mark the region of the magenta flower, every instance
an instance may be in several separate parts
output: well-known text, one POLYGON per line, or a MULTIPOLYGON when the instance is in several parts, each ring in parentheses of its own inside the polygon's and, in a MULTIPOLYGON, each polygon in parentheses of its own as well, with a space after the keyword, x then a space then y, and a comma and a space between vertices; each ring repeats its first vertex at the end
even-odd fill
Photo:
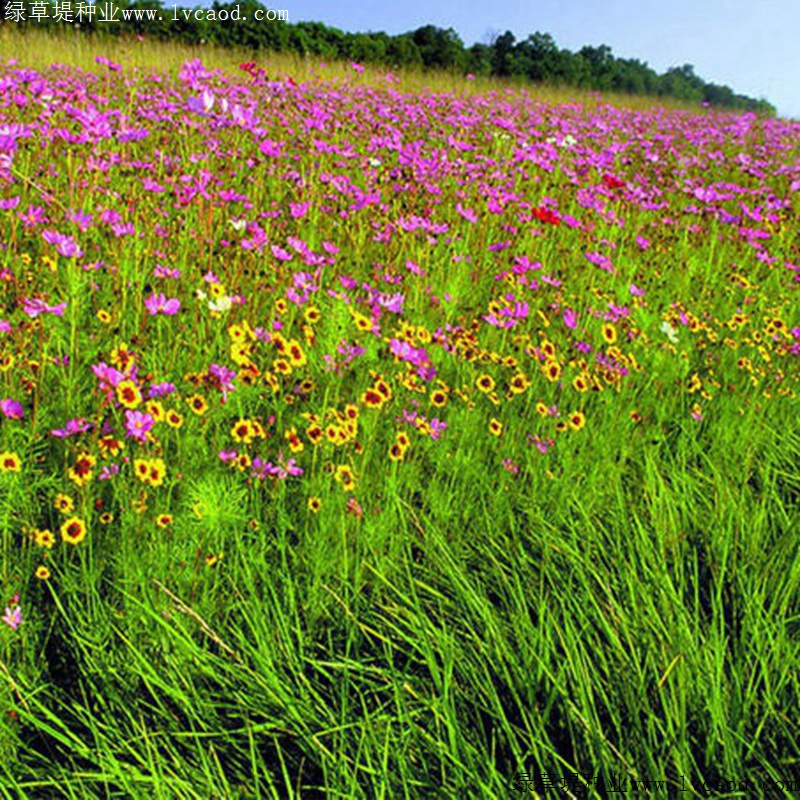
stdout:
POLYGON ((222 392, 222 404, 227 403, 227 393, 234 390, 233 380, 236 378, 236 372, 217 364, 211 364, 208 371, 212 384, 222 392))
POLYGON ((149 298, 145 300, 145 306, 151 315, 162 314, 170 316, 177 314, 180 309, 181 305, 180 301, 175 298, 167 299, 164 293, 158 293, 154 292, 149 298))
POLYGON ((57 438, 67 438, 90 430, 93 426, 83 418, 73 418, 68 420, 64 428, 51 430, 50 434, 57 438))
MULTIPOLYGON (((92 366, 92 372, 100 383, 100 388, 108 393, 111 389, 116 387, 119 382, 125 379, 126 375, 119 370, 106 364, 104 361, 92 366)), ((130 374, 133 376, 133 369, 130 374)))
POLYGON ((298 476, 303 474, 302 468, 296 466, 295 458, 291 458, 284 462, 282 451, 279 452, 278 465, 275 465, 258 457, 254 458, 252 464, 252 472, 254 476, 262 480, 269 476, 277 478, 279 480, 283 480, 290 476, 298 476))
POLYGON ((177 387, 171 382, 162 382, 160 383, 152 384, 148 392, 148 398, 152 399, 153 398, 162 397, 175 392, 177 387))
POLYGON ((572 330, 577 326, 578 316, 576 312, 568 308, 565 308, 563 314, 563 320, 566 327, 572 330))
POLYGON ((98 480, 102 481, 106 481, 110 480, 119 473, 120 469, 119 465, 115 463, 111 463, 103 466, 98 475, 98 480))
POLYGON ((169 278, 177 280, 181 278, 181 270, 177 268, 172 268, 158 263, 154 269, 154 276, 158 278, 169 278))
POLYGON ((517 475, 519 473, 520 469, 519 465, 511 458, 505 458, 502 463, 504 468, 513 475, 517 475))
POLYGON ((606 255, 596 252, 585 253, 585 258, 602 269, 613 274, 614 270, 611 259, 606 255))
POLYGON ((45 230, 42 235, 46 242, 54 245, 58 253, 63 256, 69 258, 80 258, 84 252, 80 249, 72 236, 64 235, 52 230, 45 230))
POLYGON ((120 71, 122 68, 120 64, 112 61, 105 57, 101 56, 97 56, 95 59, 96 63, 106 66, 109 70, 113 72, 120 71))
POLYGON ((441 434, 448 428, 447 424, 437 418, 433 418, 429 420, 429 424, 431 431, 430 435, 433 440, 438 439, 441 434))
POLYGON ((478 217, 475 211, 471 209, 465 207, 460 203, 456 203, 456 211, 465 219, 469 222, 473 223, 477 222, 478 217))
POLYGON ((30 205, 25 213, 19 211, 18 216, 22 221, 25 227, 32 227, 43 222, 45 218, 44 208, 36 206, 30 205))
POLYGON ((16 630, 22 622, 22 616, 21 607, 13 600, 11 605, 6 607, 4 616, 2 617, 2 621, 9 626, 12 630, 16 630))
POLYGON ((305 216, 310 206, 310 202, 292 202, 290 205, 290 214, 292 218, 297 219, 301 218, 305 216))
POLYGON ((148 433, 152 428, 155 422, 154 418, 150 414, 128 409, 125 414, 126 419, 125 423, 126 433, 126 437, 135 439, 140 442, 146 442, 148 433))
POLYGON ((24 416, 24 411, 22 405, 17 401, 10 398, 0 399, 0 411, 6 418, 13 419, 22 419, 24 416))
POLYGON ((67 306, 66 302, 53 306, 50 306, 42 300, 37 298, 32 299, 22 298, 23 310, 30 318, 34 319, 43 313, 50 313, 56 316, 62 317, 67 306))
POLYGON ((284 479, 288 476, 299 476, 303 474, 303 469, 297 466, 294 458, 290 458, 286 461, 284 461, 282 451, 279 451, 279 463, 276 474, 279 479, 284 479))
POLYGON ((399 292, 394 293, 390 295, 380 292, 376 294, 376 299, 379 306, 392 313, 399 314, 403 314, 403 306, 405 298, 403 294, 399 292))
POLYGON ((283 248, 276 245, 272 245, 271 250, 275 258, 280 261, 289 261, 293 258, 292 254, 283 248))
POLYGON ((235 450, 230 450, 226 451, 225 450, 217 452, 221 461, 226 464, 230 464, 235 461, 238 457, 238 452, 235 450))
MULTIPOLYGON (((265 480, 269 476, 275 476, 278 470, 271 462, 265 461, 259 457, 257 457, 252 460, 251 468, 253 476, 261 480, 265 480)), ((223 457, 221 453, 219 457, 223 457)))
POLYGON ((405 341, 394 338, 389 342, 389 347, 393 355, 402 360, 407 361, 415 365, 424 364, 428 363, 430 359, 424 348, 415 348, 405 341))

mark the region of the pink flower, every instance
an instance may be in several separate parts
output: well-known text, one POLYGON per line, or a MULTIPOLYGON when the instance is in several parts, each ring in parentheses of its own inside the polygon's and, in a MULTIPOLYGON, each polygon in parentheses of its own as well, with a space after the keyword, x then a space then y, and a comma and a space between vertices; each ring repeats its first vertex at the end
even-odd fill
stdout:
POLYGON ((50 306, 42 300, 37 298, 34 299, 22 298, 23 310, 30 318, 34 319, 43 313, 51 313, 57 316, 62 317, 67 305, 66 301, 55 306, 50 306))
POLYGON ((211 364, 208 371, 210 383, 220 390, 222 394, 222 403, 226 404, 228 392, 235 390, 233 381, 236 377, 236 372, 230 370, 223 366, 216 364, 211 364))
POLYGON ((22 419, 24 416, 24 411, 22 405, 17 401, 10 398, 0 399, 0 411, 6 418, 13 419, 22 419))
POLYGON ((469 222, 473 223, 477 222, 478 217, 474 210, 465 207, 460 204, 462 203, 456 203, 456 211, 465 219, 469 222))
POLYGON ((587 260, 604 270, 613 274, 614 270, 611 259, 607 256, 603 254, 595 252, 583 254, 587 260))
POLYGON ((125 423, 126 433, 126 437, 135 439, 140 442, 146 442, 148 433, 153 427, 155 420, 150 414, 128 409, 125 414, 126 419, 125 423))
POLYGON ((292 218, 297 219, 304 217, 308 210, 310 206, 310 202, 292 202, 290 205, 290 214, 292 218))
POLYGON ((148 392, 148 398, 154 398, 161 397, 175 392, 176 388, 174 384, 170 382, 160 382, 162 383, 152 384, 148 392))
POLYGON ((98 476, 98 480, 103 481, 111 480, 114 476, 118 474, 120 469, 119 464, 114 463, 103 466, 98 476))
POLYGON ((179 312, 181 305, 180 301, 175 298, 167 299, 163 293, 154 293, 145 301, 145 305, 151 315, 162 314, 172 316, 179 312))
POLYGON ((519 465, 516 462, 509 458, 505 458, 502 463, 505 469, 512 474, 516 475, 519 473, 520 469, 519 465))
MULTIPOLYGON (((98 380, 100 384, 99 388, 110 395, 110 390, 118 385, 119 382, 125 379, 126 375, 122 372, 114 367, 108 365, 103 361, 91 367, 93 373, 98 380)), ((133 375, 133 369, 130 374, 133 375)))
POLYGON ((42 235, 47 242, 54 245, 58 253, 63 256, 69 258, 78 258, 82 256, 83 252, 77 244, 72 236, 64 235, 52 230, 45 230, 42 235))
POLYGON ((22 622, 22 616, 21 607, 17 604, 17 600, 16 596, 11 605, 6 607, 4 616, 2 617, 2 621, 9 626, 12 630, 16 630, 22 622))
POLYGON ((565 326, 573 331, 577 325, 578 316, 576 312, 568 308, 565 308, 563 314, 563 318, 565 326))
POLYGON ((361 519, 363 515, 363 509, 362 507, 355 497, 350 497, 347 502, 346 508, 347 512, 353 514, 357 519, 361 519))
POLYGON ((92 424, 81 418, 75 418, 67 421, 65 428, 61 429, 55 429, 50 431, 51 435, 57 438, 67 438, 87 431, 92 428, 92 424))
POLYGON ((276 245, 272 245, 271 250, 275 258, 280 261, 290 261, 293 257, 291 253, 284 249, 276 245))

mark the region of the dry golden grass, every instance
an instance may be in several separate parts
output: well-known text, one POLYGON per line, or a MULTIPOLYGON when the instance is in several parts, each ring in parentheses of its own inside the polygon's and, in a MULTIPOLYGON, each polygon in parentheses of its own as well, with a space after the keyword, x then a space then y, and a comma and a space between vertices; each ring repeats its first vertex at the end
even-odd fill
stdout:
MULTIPOLYGON (((132 69, 157 70, 169 73, 177 72, 185 61, 200 58, 208 68, 235 73, 240 62, 254 60, 272 76, 278 78, 289 76, 299 82, 327 81, 372 84, 377 75, 386 75, 390 70, 381 67, 369 68, 360 75, 352 70, 347 62, 326 62, 318 58, 265 51, 225 48, 210 44, 192 45, 182 42, 130 37, 109 38, 85 35, 77 31, 64 31, 57 34, 29 28, 25 30, 9 25, 0 26, 0 60, 16 59, 20 66, 42 69, 56 62, 88 70, 97 70, 96 57, 104 56, 132 69)), ((699 111, 697 107, 666 98, 594 92, 574 88, 533 84, 519 79, 511 80, 479 76, 467 81, 461 74, 407 69, 391 70, 400 80, 395 86, 403 91, 466 94, 485 94, 492 91, 524 91, 531 97, 549 104, 578 103, 590 110, 602 104, 635 109, 658 107, 699 111)))

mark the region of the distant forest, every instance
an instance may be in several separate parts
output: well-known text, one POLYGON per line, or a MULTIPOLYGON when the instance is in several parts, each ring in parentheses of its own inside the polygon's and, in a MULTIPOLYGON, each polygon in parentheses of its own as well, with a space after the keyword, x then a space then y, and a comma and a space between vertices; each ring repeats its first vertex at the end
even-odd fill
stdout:
POLYGON ((490 44, 477 43, 467 47, 454 30, 427 25, 409 33, 392 36, 383 32, 349 33, 315 22, 288 23, 274 18, 278 13, 253 0, 230 3, 214 2, 210 8, 192 10, 163 4, 157 0, 119 0, 113 3, 97 2, 94 15, 85 13, 86 2, 56 3, 27 0, 0 0, 1 23, 58 28, 69 24, 84 31, 111 34, 140 34, 159 38, 239 47, 316 56, 330 60, 347 60, 393 68, 409 67, 524 80, 584 89, 666 97, 728 109, 743 110, 774 116, 777 109, 767 101, 737 94, 730 87, 707 82, 695 74, 693 65, 676 66, 659 75, 643 61, 615 57, 608 45, 585 46, 576 53, 558 47, 551 35, 537 32, 518 42, 510 31, 496 36, 490 44), (117 9, 114 22, 102 21, 101 14, 110 6, 117 9))

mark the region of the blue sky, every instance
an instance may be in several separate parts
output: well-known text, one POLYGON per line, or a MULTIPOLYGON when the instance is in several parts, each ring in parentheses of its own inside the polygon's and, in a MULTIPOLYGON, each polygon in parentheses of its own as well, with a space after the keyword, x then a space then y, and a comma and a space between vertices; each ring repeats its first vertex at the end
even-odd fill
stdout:
POLYGON ((456 29, 467 47, 476 42, 488 42, 492 34, 511 30, 519 40, 536 31, 552 34, 559 47, 575 51, 586 45, 608 44, 616 56, 642 60, 660 73, 671 67, 690 63, 704 80, 730 86, 735 91, 755 98, 764 97, 777 106, 779 114, 800 118, 800 0, 567 0, 361 0, 261 0, 268 7, 288 9, 291 21, 314 20, 348 31, 385 31, 391 34, 407 32, 427 24, 456 29))

